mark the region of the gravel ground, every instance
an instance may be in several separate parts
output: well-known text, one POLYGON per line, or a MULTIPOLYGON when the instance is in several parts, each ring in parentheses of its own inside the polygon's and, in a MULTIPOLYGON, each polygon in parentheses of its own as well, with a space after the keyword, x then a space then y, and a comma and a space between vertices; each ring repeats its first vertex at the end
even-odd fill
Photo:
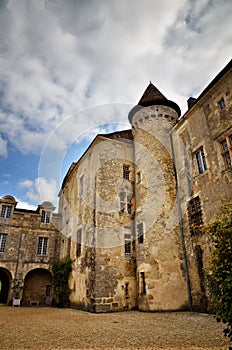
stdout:
POLYGON ((61 349, 65 350, 88 349, 121 349, 125 350, 134 349, 142 349, 146 350, 155 349, 189 349, 193 350, 204 349, 228 349, 228 341, 223 335, 223 324, 217 323, 212 315, 185 312, 161 313, 153 313, 127 312, 104 314, 94 314, 68 309, 29 307, 16 307, 0 306, 0 350, 17 350, 21 349, 26 350, 42 350, 61 349))

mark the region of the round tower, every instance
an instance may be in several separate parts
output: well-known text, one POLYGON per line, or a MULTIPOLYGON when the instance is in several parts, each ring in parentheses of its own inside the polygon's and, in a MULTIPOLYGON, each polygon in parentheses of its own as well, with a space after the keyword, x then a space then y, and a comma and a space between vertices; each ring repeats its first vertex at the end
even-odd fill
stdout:
POLYGON ((183 271, 182 251, 176 200, 176 183, 172 153, 172 146, 170 132, 180 116, 181 112, 179 106, 174 102, 166 98, 151 82, 139 102, 129 113, 129 120, 132 126, 134 141, 136 173, 135 190, 136 205, 135 222, 136 255, 137 263, 138 299, 138 309, 147 311, 162 310, 177 310, 187 308, 188 302, 187 286, 183 271))

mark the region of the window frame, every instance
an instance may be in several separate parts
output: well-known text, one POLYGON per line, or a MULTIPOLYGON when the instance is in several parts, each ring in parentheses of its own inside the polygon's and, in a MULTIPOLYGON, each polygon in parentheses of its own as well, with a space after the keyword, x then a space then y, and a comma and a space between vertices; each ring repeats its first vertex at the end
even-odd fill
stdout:
POLYGON ((8 219, 10 219, 12 212, 12 205, 9 205, 3 204, 1 210, 1 218, 8 219))
POLYGON ((48 254, 48 237, 43 236, 39 236, 38 238, 37 253, 38 256, 47 256, 48 254))
POLYGON ((81 175, 79 181, 79 194, 81 197, 84 193, 84 175, 81 175))
POLYGON ((123 179, 130 181, 130 165, 128 164, 123 164, 123 179))
POLYGON ((189 223, 190 233, 192 236, 197 236, 195 235, 201 234, 200 226, 203 225, 203 215, 201 201, 199 196, 196 196, 189 200, 187 207, 188 219, 189 223))
POLYGON ((82 230, 80 227, 77 231, 77 235, 76 250, 76 258, 79 258, 81 256, 82 246, 82 230))
POLYGON ((124 254, 126 257, 130 257, 132 252, 131 241, 132 243, 131 238, 131 234, 124 234, 124 254))
POLYGON ((226 107, 226 105, 224 97, 222 97, 217 103, 218 107, 220 111, 224 110, 226 107))
POLYGON ((125 214, 127 214, 132 215, 132 211, 133 207, 132 202, 132 194, 125 191, 126 192, 121 191, 119 194, 120 204, 120 213, 125 214))
POLYGON ((137 225, 137 232, 138 244, 143 244, 144 242, 144 224, 143 222, 138 224, 137 225))
POLYGON ((206 159, 203 146, 202 146, 195 152, 195 156, 198 169, 198 173, 199 175, 202 174, 208 170, 207 163, 206 164, 206 159))
POLYGON ((230 134, 220 141, 221 153, 224 163, 225 168, 228 169, 232 167, 232 134, 230 134))
POLYGON ((41 223, 48 224, 51 222, 51 211, 43 209, 41 213, 41 223))
POLYGON ((0 236, 0 253, 4 253, 6 251, 6 247, 8 234, 4 233, 1 233, 0 236))

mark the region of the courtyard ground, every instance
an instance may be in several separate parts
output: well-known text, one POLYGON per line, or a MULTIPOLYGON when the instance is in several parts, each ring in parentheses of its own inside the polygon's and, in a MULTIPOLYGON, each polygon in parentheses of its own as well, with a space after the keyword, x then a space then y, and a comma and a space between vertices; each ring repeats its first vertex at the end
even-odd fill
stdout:
POLYGON ((63 349, 61 350, 86 349, 121 349, 125 350, 132 349, 142 349, 146 350, 155 349, 192 349, 196 350, 201 349, 228 349, 229 346, 228 341, 223 335, 223 324, 216 322, 213 315, 184 312, 162 313, 155 313, 127 312, 104 314, 93 314, 69 309, 65 309, 30 307, 18 307, 0 306, 0 349, 3 350, 42 350, 63 349))

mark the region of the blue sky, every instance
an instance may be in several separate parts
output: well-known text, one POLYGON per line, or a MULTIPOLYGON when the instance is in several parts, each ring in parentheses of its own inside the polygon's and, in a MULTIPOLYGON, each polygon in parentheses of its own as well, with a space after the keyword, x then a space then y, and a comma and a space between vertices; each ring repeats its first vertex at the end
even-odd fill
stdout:
POLYGON ((76 161, 97 133, 101 133, 128 128, 127 114, 131 107, 138 102, 150 80, 157 86, 165 96, 179 104, 183 114, 186 110, 186 101, 191 96, 197 97, 203 89, 231 58, 232 38, 232 0, 226 0, 116 0, 83 1, 73 0, 0 0, 0 159, 1 163, 0 182, 0 196, 8 194, 15 196, 19 202, 17 207, 34 208, 44 200, 49 200, 55 203, 62 179, 72 161, 76 161))

